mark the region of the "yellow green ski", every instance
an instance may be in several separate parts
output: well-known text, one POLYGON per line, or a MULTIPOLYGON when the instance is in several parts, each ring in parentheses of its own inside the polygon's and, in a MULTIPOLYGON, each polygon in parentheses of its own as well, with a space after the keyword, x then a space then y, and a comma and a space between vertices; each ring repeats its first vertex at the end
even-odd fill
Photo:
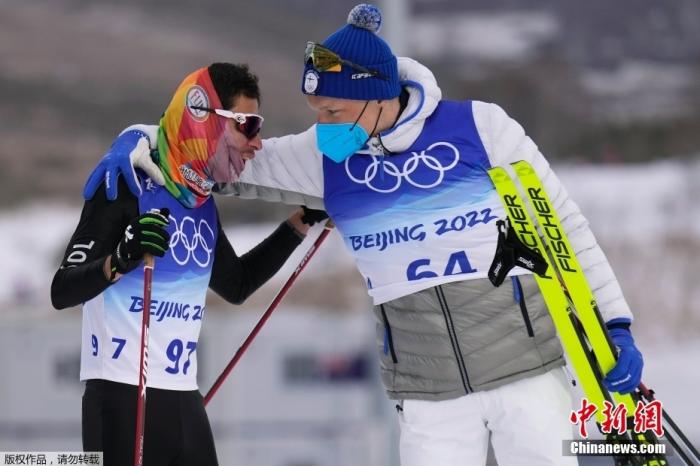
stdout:
MULTIPOLYGON (((558 216, 538 176, 531 165, 524 160, 512 164, 518 179, 521 184, 543 234, 545 244, 553 259, 560 278, 572 301, 591 347, 593 348, 597 362, 603 375, 608 373, 615 365, 617 359, 614 347, 608 336, 594 296, 558 216)), ((633 417, 636 405, 632 395, 613 393, 616 404, 624 402, 629 417, 633 417)))
MULTIPOLYGON (((488 173, 504 206, 508 218, 521 242, 541 255, 548 264, 547 275, 534 275, 561 342, 586 396, 590 402, 599 407, 607 400, 615 405, 623 403, 627 409, 628 420, 634 416, 636 405, 632 395, 611 394, 602 384, 603 376, 615 365, 616 357, 592 292, 564 230, 539 178, 529 164, 523 161, 512 164, 516 175, 522 186, 544 236, 544 244, 523 201, 517 186, 506 169, 502 167, 493 167, 488 173)), ((662 454, 653 456, 615 457, 616 465, 664 466, 668 464, 662 454)), ((628 431, 629 438, 641 443, 657 443, 657 439, 628 431)), ((601 409, 595 412, 597 421, 601 424, 605 419, 601 409)), ((608 434, 607 439, 612 442, 622 441, 622 437, 608 434)), ((678 452, 677 442, 672 442, 678 452)))
MULTIPOLYGON (((534 275, 565 351, 568 356, 579 381, 585 394, 591 402, 597 406, 604 406, 604 400, 612 401, 600 382, 600 374, 595 373, 596 366, 593 362, 585 344, 576 330, 572 307, 568 299, 555 275, 554 268, 546 254, 540 237, 526 209, 515 184, 506 170, 501 167, 496 167, 489 170, 488 174, 493 182, 502 201, 509 220, 521 242, 541 255, 548 264, 547 276, 534 275)), ((598 410, 596 414, 600 423, 603 419, 602 410, 598 410)))

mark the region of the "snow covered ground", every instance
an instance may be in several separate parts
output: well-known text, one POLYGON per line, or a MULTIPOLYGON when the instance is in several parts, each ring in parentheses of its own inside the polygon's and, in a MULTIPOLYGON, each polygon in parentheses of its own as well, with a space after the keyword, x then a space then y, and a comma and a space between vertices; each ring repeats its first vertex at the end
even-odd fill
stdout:
POLYGON ((81 209, 48 201, 32 204, 13 210, 0 212, 0 241, 2 250, 0 255, 4 264, 0 273, 0 300, 4 312, 9 312, 11 304, 48 304, 50 281, 61 259, 67 243, 77 224, 81 209))
POLYGON ((680 343, 669 341, 665 344, 653 345, 643 347, 645 359, 644 376, 645 383, 651 388, 655 390, 657 398, 662 401, 664 407, 694 443, 700 448, 700 402, 694 397, 700 386, 700 376, 696 369, 700 360, 700 341, 680 343))
POLYGON ((700 204, 696 203, 700 196, 700 160, 691 163, 663 162, 630 166, 596 167, 589 166, 559 167, 557 171, 572 197, 578 203, 609 259, 635 316, 635 334, 646 343, 663 343, 668 340, 688 339, 697 341, 700 337, 700 290, 697 286, 697 278, 700 274, 700 204))

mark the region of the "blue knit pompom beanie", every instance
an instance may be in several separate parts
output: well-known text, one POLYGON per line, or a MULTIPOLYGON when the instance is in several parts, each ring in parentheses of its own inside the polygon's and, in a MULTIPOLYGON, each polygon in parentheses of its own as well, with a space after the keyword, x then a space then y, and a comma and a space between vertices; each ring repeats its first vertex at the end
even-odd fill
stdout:
POLYGON ((397 61, 387 43, 377 35, 381 26, 382 19, 380 10, 375 5, 361 4, 356 6, 350 11, 346 25, 328 37, 322 45, 336 53, 343 59, 377 72, 383 77, 371 76, 350 66, 342 65, 340 72, 320 72, 315 70, 310 62, 306 63, 302 80, 302 92, 306 94, 358 100, 385 100, 397 97, 401 90, 398 75, 397 61))

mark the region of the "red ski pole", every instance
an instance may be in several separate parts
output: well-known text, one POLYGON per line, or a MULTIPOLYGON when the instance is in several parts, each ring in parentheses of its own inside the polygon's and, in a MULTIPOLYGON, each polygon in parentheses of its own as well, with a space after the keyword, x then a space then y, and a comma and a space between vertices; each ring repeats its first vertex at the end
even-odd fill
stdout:
POLYGON ((332 221, 329 219, 326 223, 323 230, 304 256, 295 270, 276 296, 254 328, 237 351, 224 370, 215 381, 213 385, 204 398, 204 405, 206 406, 246 351, 261 329, 282 300, 296 279, 300 274, 314 254, 333 228, 332 221))
POLYGON ((154 264, 154 257, 150 254, 144 254, 144 285, 142 317, 139 376, 137 399, 136 424, 136 431, 134 455, 134 466, 142 466, 143 462, 146 398, 146 383, 147 369, 148 347, 148 335, 150 320, 150 311, 152 280, 152 276, 154 264))

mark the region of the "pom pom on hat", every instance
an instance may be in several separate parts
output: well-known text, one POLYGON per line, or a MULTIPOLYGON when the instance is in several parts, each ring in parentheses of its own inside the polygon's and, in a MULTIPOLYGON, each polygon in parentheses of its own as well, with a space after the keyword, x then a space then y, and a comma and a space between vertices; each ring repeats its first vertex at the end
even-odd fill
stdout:
POLYGON ((305 94, 358 100, 386 100, 396 98, 401 91, 396 58, 387 43, 377 34, 381 26, 382 16, 378 7, 368 4, 359 4, 350 11, 345 25, 325 39, 321 44, 345 60, 366 69, 359 69, 347 63, 343 63, 340 70, 320 72, 315 69, 312 62, 306 62, 302 79, 302 90, 305 94))
POLYGON ((347 23, 356 27, 368 30, 376 34, 381 30, 382 18, 379 8, 373 5, 367 4, 357 4, 350 12, 348 16, 347 23))

